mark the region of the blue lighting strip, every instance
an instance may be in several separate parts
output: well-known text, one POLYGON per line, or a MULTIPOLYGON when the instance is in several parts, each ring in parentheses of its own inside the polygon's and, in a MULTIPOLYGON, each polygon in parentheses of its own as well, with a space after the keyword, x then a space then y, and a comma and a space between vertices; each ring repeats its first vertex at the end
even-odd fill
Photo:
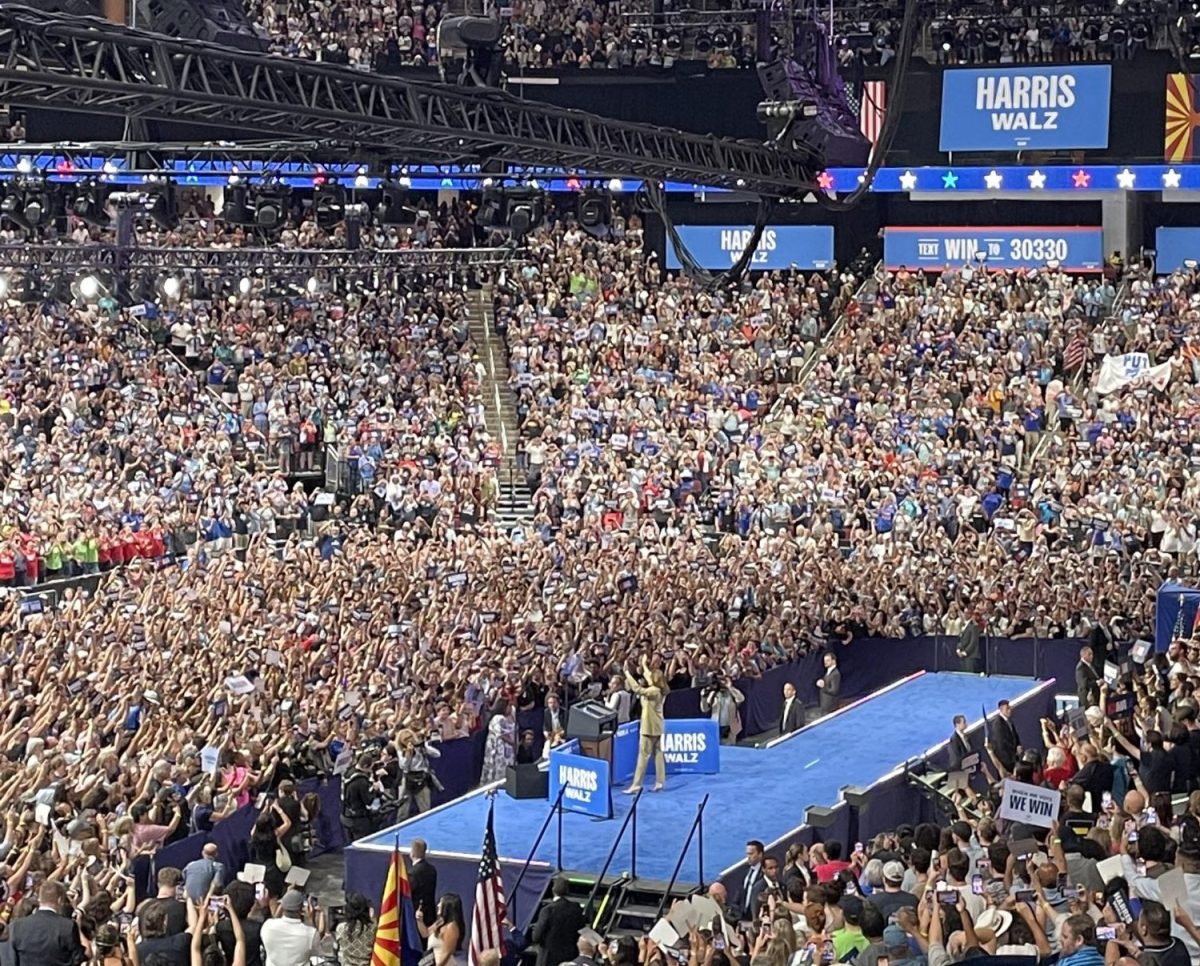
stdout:
MULTIPOLYGON (((1085 165, 1002 166, 884 167, 876 174, 871 190, 877 192, 920 192, 952 194, 956 192, 1019 192, 1033 195, 1048 191, 1071 191, 1083 195, 1091 192, 1129 190, 1137 191, 1200 190, 1200 164, 1085 165)), ((818 180, 822 187, 840 193, 850 192, 857 187, 863 174, 862 169, 834 168, 821 173, 818 180)))

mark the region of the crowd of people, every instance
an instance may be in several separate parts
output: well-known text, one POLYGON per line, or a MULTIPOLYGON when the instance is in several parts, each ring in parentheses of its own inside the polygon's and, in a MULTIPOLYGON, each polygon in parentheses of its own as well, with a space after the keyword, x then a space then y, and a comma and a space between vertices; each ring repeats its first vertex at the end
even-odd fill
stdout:
MULTIPOLYGON (((7 702, 0 779, 9 916, 60 905, 65 881, 78 908, 95 908, 93 938, 130 908, 129 863, 166 842, 207 829, 267 791, 288 804, 264 812, 251 849, 269 868, 261 900, 230 900, 222 922, 244 922, 254 905, 300 916, 274 857, 280 842, 302 862, 315 807, 288 787, 371 750, 391 789, 427 808, 429 765, 439 742, 486 730, 489 775, 523 753, 514 715, 594 692, 629 712, 621 667, 645 655, 674 687, 751 676, 812 649, 839 648, 859 636, 958 635, 972 622, 1002 636, 1082 637, 1101 625, 1127 640, 1146 634, 1160 579, 1195 574, 1195 335, 1200 275, 1079 279, 1054 271, 879 272, 866 288, 854 273, 769 273, 717 287, 659 272, 635 215, 604 240, 561 218, 534 233, 520 262, 489 281, 519 421, 516 459, 533 495, 531 519, 508 530, 495 522, 500 449, 485 427, 481 355, 470 334, 464 282, 429 273, 362 290, 330 285, 284 294, 266 277, 219 299, 184 296, 130 309, 47 301, 5 305, 0 321, 3 370, 0 523, 0 585, 25 589, 63 576, 106 575, 86 588, 56 584, 57 599, 8 593, 0 607, 7 657, 0 670, 7 702), (1170 380, 1100 395, 1093 384, 1103 355, 1139 351, 1171 366, 1170 380), (289 481, 286 469, 312 469, 327 446, 355 465, 354 493, 336 496, 289 481)), ((248 242, 192 197, 187 228, 162 242, 237 246, 248 242)), ((1167 712, 1185 710, 1194 686, 1194 653, 1169 666, 1167 712)), ((422 245, 472 230, 465 207, 433 213, 422 245)), ((189 944, 209 928, 203 893, 172 913, 189 944)), ((1144 762, 1177 739, 1143 728, 1144 762)), ((1068 741, 1053 765, 1093 754, 1068 741)), ((69 238, 95 241, 94 231, 74 225, 69 238)))

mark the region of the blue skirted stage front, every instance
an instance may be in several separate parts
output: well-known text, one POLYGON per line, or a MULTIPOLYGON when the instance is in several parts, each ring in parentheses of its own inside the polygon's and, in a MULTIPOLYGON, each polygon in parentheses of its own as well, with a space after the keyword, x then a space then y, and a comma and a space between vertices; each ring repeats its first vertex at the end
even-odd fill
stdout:
POLYGON ((1188 587, 1170 582, 1165 582, 1159 589, 1156 596, 1155 625, 1155 647, 1157 651, 1166 651, 1172 639, 1178 637, 1191 637, 1200 607, 1200 589, 1188 587))
MULTIPOLYGON (((903 823, 930 819, 929 804, 902 779, 905 765, 939 753, 952 731, 952 716, 964 712, 979 730, 983 708, 993 711, 1001 698, 1013 701, 1019 729, 1026 743, 1037 743, 1039 717, 1053 712, 1053 680, 1038 682, 1027 678, 920 672, 762 749, 722 746, 719 774, 670 775, 665 792, 643 795, 637 817, 637 877, 668 880, 703 796, 711 796, 704 817, 704 869, 698 867, 695 847, 684 861, 679 881, 696 884, 736 875, 748 838, 760 838, 780 853, 793 839, 812 838, 815 831, 804 826, 805 809, 811 805, 839 808, 834 825, 817 833, 818 838, 861 839, 903 823), (842 804, 840 790, 848 785, 875 790, 869 809, 853 810, 842 804)), ((488 801, 481 790, 354 844, 346 851, 346 889, 371 896, 381 894, 390 850, 398 835, 402 850, 415 836, 426 840, 439 874, 439 891, 457 891, 468 906, 473 895, 488 801)), ((561 858, 564 870, 599 875, 631 800, 617 793, 612 820, 570 812, 563 814, 561 844, 556 820, 550 823, 515 903, 517 926, 536 909, 536 899, 561 858)), ((506 885, 511 889, 550 808, 546 800, 512 800, 502 793, 495 798, 495 830, 506 885)), ((630 837, 626 835, 609 870, 612 875, 631 868, 630 837)))

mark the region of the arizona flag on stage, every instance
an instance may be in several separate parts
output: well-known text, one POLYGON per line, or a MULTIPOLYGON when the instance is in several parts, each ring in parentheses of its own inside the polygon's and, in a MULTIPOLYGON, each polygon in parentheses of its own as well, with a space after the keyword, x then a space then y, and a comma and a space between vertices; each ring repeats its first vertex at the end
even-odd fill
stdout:
POLYGON ((1197 159, 1197 131, 1200 126, 1200 97, 1198 93, 1199 76, 1178 73, 1168 75, 1166 79, 1165 142, 1164 159, 1169 162, 1191 162, 1197 159))
POLYGON ((421 958, 422 946, 416 923, 414 906, 404 858, 399 851, 398 837, 391 858, 388 875, 380 908, 370 966, 415 966, 421 958))

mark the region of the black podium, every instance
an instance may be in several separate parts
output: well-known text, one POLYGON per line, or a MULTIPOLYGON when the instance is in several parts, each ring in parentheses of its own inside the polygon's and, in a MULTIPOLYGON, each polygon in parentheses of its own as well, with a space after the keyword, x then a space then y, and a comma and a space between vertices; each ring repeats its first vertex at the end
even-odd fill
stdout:
POLYGON ((581 753, 585 756, 605 760, 611 765, 613 739, 617 725, 617 715, 600 701, 588 700, 572 705, 569 710, 565 737, 569 739, 575 738, 579 740, 581 753))

